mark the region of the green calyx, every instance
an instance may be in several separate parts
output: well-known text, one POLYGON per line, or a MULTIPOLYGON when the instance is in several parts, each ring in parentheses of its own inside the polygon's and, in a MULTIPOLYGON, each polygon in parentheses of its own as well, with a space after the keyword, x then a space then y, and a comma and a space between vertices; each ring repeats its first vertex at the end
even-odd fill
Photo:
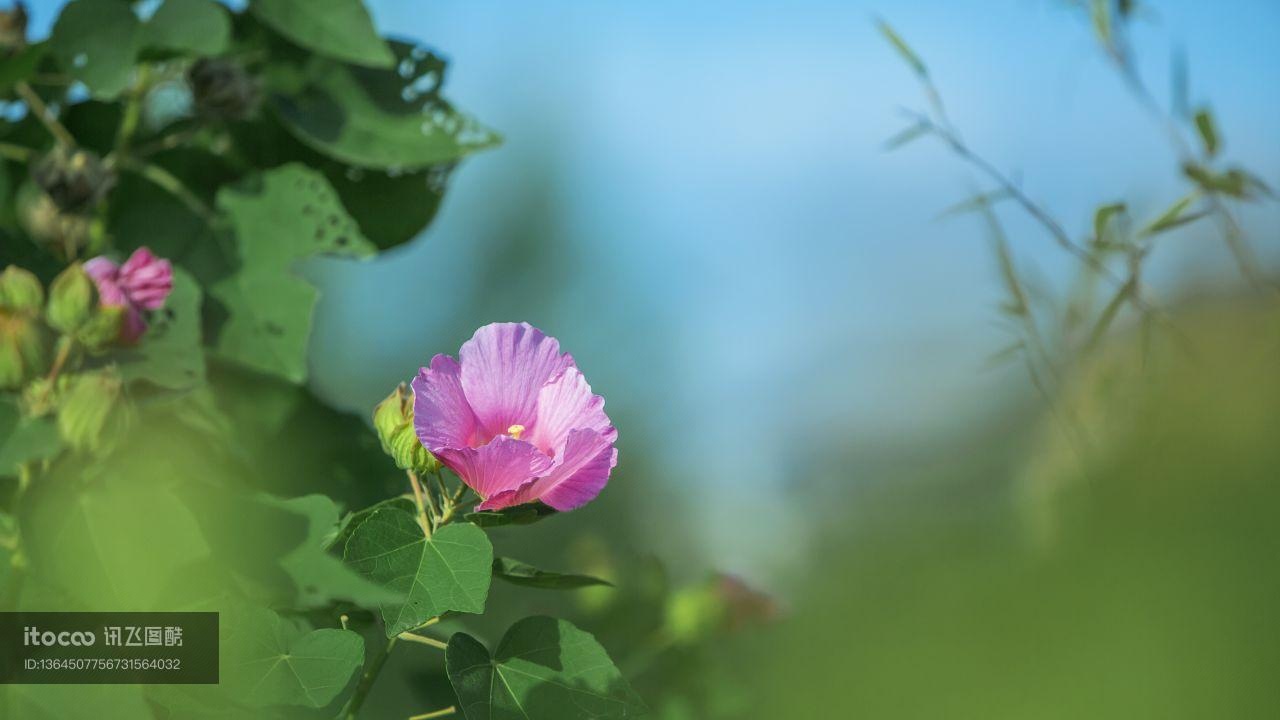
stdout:
POLYGON ((0 389, 15 389, 44 372, 48 365, 49 353, 49 336, 39 318, 44 299, 44 292, 38 279, 29 272, 15 266, 8 266, 0 276, 0 389))
POLYGON ((51 284, 49 302, 46 314, 49 325, 59 332, 66 334, 74 334, 91 319, 98 304, 98 294, 94 283, 80 264, 76 263, 70 266, 56 277, 51 284))
POLYGON ((398 467, 421 475, 435 472, 439 467, 439 462, 422 444, 416 434, 413 424, 413 396, 402 382, 390 395, 375 407, 373 421, 384 451, 393 458, 398 467))

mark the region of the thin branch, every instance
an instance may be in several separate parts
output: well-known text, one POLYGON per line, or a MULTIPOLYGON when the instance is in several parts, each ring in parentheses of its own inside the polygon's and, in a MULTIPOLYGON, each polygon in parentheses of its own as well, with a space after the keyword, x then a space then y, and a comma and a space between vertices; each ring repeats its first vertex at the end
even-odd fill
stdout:
POLYGON ((401 639, 430 646, 442 650, 448 649, 447 643, 428 637, 409 632, 404 632, 397 636, 401 639))
POLYGON ((51 134, 59 144, 69 148, 77 146, 73 136, 61 123, 56 116, 29 84, 24 81, 20 81, 13 85, 18 95, 27 105, 29 109, 51 134))

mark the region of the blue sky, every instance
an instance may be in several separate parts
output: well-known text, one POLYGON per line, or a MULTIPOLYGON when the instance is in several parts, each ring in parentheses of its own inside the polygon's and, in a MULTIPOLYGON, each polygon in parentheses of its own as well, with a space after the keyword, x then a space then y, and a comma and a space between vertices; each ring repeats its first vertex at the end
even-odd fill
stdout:
MULTIPOLYGON (((880 144, 904 125, 897 108, 923 106, 914 78, 873 30, 877 13, 889 19, 924 57, 969 143, 1015 177, 1082 238, 1096 204, 1126 197, 1140 215, 1156 213, 1182 192, 1169 147, 1096 52, 1088 27, 1058 2, 1036 0, 883 3, 819 1, 496 2, 492 0, 373 1, 371 10, 381 30, 422 40, 452 58, 448 96, 507 136, 504 147, 469 160, 460 170, 437 222, 419 243, 366 264, 324 263, 314 271, 327 287, 315 340, 317 390, 360 411, 436 352, 453 352, 464 338, 450 328, 512 318, 542 324, 573 350, 596 389, 658 441, 666 480, 708 519, 709 540, 731 564, 752 565, 764 551, 737 533, 733 517, 769 506, 798 456, 853 436, 892 439, 964 423, 1025 383, 1022 377, 980 372, 985 357, 1006 342, 994 310, 999 288, 981 225, 973 218, 938 222, 933 216, 974 187, 974 176, 930 142, 885 154, 880 144), (574 261, 545 279, 561 290, 546 317, 525 317, 518 298, 500 305, 503 317, 470 317, 475 278, 466 269, 499 248, 489 240, 530 192, 529 167, 545 168, 558 180, 551 207, 574 261)), ((1227 140, 1226 152, 1280 188, 1280 4, 1267 0, 1209 2, 1154 2, 1135 39, 1155 94, 1167 100, 1172 49, 1186 48, 1194 103, 1211 103, 1227 140)), ((1194 231, 1168 235, 1156 253, 1156 283, 1167 293, 1195 278, 1230 277, 1230 265, 1213 240, 1194 231)), ((1056 283, 1074 267, 1035 226, 1007 214, 1018 259, 1056 283)), ((1275 259, 1280 213, 1275 205, 1246 212, 1246 223, 1275 259)), ((48 27, 55 3, 36 2, 35 26, 48 27)))

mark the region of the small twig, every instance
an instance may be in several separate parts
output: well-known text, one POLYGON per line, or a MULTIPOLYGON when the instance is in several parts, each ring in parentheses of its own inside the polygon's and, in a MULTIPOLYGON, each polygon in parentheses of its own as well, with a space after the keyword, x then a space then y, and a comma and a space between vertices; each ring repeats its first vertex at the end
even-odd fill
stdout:
POLYGON ((440 718, 454 715, 457 711, 455 706, 450 706, 443 709, 409 717, 408 720, 430 720, 434 718, 440 718))
POLYGON ((127 157, 131 140, 140 122, 142 102, 147 92, 149 69, 147 65, 141 64, 139 68, 135 85, 125 105, 124 112, 118 131, 115 146, 108 160, 113 156, 121 158, 127 157))
POLYGON ((73 136, 60 122, 55 115, 29 84, 24 81, 20 81, 13 85, 18 95, 27 105, 30 110, 55 139, 59 144, 70 148, 76 146, 76 142, 73 136))
POLYGON ((138 157, 147 157, 151 155, 178 147, 196 136, 202 128, 193 127, 174 132, 152 141, 138 146, 133 154, 138 157))

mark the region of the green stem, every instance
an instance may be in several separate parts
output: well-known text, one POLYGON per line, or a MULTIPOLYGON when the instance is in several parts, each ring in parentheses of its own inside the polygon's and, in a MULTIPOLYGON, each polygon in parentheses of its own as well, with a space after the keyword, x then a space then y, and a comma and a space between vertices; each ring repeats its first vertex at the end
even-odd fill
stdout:
POLYGON ((457 711, 455 706, 450 706, 440 710, 430 712, 423 714, 411 716, 408 720, 431 720, 435 718, 440 718, 454 715, 457 711))
POLYGON ((118 132, 114 150, 112 154, 120 158, 127 156, 131 140, 140 122, 142 103, 148 88, 149 67, 144 64, 139 66, 137 81, 125 106, 122 120, 118 132))
POLYGON ((20 162, 28 162, 35 153, 31 149, 17 145, 6 143, 0 143, 0 157, 20 162))
POLYGON ((70 148, 76 146, 75 139, 71 134, 60 122, 54 114, 29 84, 24 81, 19 81, 14 86, 15 90, 20 98, 26 103, 29 109, 51 134, 59 144, 70 148))
POLYGON ((367 698, 392 649, 398 640, 393 636, 387 643, 384 649, 373 659, 365 670, 353 695, 344 708, 341 716, 346 720, 356 720, 359 710, 367 698))
POLYGON ((215 211, 210 207, 178 178, 160 166, 123 157, 119 159, 122 168, 135 172, 172 195, 203 220, 212 228, 217 229, 221 227, 222 221, 215 211))

